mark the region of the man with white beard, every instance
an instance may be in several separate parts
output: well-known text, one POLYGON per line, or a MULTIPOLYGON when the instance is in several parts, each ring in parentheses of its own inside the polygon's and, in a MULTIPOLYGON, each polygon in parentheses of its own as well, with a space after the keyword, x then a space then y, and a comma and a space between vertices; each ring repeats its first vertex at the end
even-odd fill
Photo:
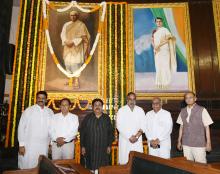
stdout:
POLYGON ((36 104, 32 106, 27 108, 23 113, 20 119, 18 127, 18 136, 19 148, 18 163, 18 167, 21 169, 27 169, 36 167, 38 163, 38 159, 40 155, 44 155, 47 156, 48 152, 49 142, 50 144, 49 131, 50 127, 51 119, 53 115, 53 111, 47 107, 45 105, 47 98, 47 93, 44 91, 39 91, 36 95, 36 104))

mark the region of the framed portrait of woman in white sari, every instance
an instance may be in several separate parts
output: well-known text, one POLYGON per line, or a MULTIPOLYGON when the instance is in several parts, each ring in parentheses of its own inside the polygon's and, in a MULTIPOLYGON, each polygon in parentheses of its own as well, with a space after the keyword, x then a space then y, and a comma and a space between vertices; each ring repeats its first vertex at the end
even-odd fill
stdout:
POLYGON ((130 84, 130 90, 136 92, 139 98, 151 98, 154 96, 176 99, 182 98, 183 94, 187 91, 195 91, 194 83, 193 60, 192 55, 190 27, 188 7, 188 3, 162 3, 160 4, 136 4, 128 5, 128 18, 129 20, 128 25, 129 49, 129 66, 130 72, 129 76, 130 84))

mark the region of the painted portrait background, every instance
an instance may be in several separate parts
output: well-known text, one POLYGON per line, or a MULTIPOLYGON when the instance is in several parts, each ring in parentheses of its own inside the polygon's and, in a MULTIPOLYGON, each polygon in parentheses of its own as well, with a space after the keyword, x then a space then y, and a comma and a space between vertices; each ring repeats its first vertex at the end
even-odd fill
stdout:
MULTIPOLYGON (((82 72, 79 78, 79 82, 80 84, 78 89, 66 85, 69 79, 58 69, 53 61, 50 53, 48 47, 46 54, 46 65, 45 80, 45 84, 44 89, 50 92, 94 92, 98 91, 98 53, 98 45, 95 51, 91 61, 87 66, 82 72)), ((49 31, 52 45, 55 53, 61 65, 65 68, 63 58, 63 47, 60 35, 64 24, 70 20, 69 13, 73 10, 77 10, 73 8, 65 13, 59 13, 53 10, 49 10, 49 31)), ((99 11, 92 13, 85 13, 79 12, 79 18, 86 26, 90 34, 90 50, 94 42, 97 32, 99 20, 99 11)))
POLYGON ((174 7, 170 8, 137 8, 133 10, 133 23, 134 47, 135 78, 134 88, 136 92, 180 92, 189 90, 188 68, 187 63, 188 59, 186 49, 187 36, 186 35, 186 16, 184 7, 174 7), (164 89, 158 89, 155 83, 155 75, 156 75, 153 49, 152 44, 152 31, 156 29, 155 20, 156 17, 161 17, 163 20, 163 26, 168 29, 171 33, 176 39, 176 50, 177 68, 177 72, 172 75, 171 83, 168 88, 164 89))

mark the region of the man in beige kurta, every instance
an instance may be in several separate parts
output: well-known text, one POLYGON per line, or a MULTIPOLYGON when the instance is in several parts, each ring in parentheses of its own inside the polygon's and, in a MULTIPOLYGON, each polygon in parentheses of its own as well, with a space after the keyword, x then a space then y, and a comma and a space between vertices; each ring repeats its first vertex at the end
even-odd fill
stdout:
POLYGON ((64 62, 67 72, 72 73, 73 73, 81 67, 88 55, 89 51, 90 35, 85 24, 81 21, 79 19, 79 13, 76 11, 71 11, 70 13, 70 17, 71 21, 65 23, 62 30, 61 35, 62 44, 64 47, 63 56, 64 62))
POLYGON ((171 34, 167 28, 163 27, 162 18, 157 17, 155 20, 156 26, 157 24, 157 29, 153 31, 152 38, 152 43, 154 50, 155 63, 156 75, 156 86, 159 88, 167 88, 169 85, 171 81, 171 76, 173 72, 176 72, 177 67, 176 58, 175 39, 175 37, 171 34))

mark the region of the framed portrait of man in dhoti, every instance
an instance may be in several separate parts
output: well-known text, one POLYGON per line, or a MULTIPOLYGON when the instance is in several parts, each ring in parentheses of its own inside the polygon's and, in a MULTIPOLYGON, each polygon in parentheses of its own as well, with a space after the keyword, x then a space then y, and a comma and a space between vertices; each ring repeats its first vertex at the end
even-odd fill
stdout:
POLYGON ((180 99, 186 91, 195 91, 194 83, 193 62, 192 56, 190 27, 188 7, 188 3, 163 3, 161 4, 136 4, 128 5, 128 38, 129 44, 129 79, 131 85, 129 90, 137 93, 138 98, 151 98, 155 96, 163 97, 165 98, 180 99))
POLYGON ((43 1, 42 9, 43 13, 42 17, 43 22, 42 26, 42 48, 41 63, 40 67, 42 70, 39 75, 40 77, 40 89, 47 91, 51 100, 51 98, 58 99, 63 97, 76 98, 77 96, 96 97, 102 97, 103 89, 102 87, 104 70, 103 66, 105 61, 104 52, 104 38, 103 34, 105 29, 105 15, 104 4, 88 3, 66 2, 49 2, 49 4, 43 1))

